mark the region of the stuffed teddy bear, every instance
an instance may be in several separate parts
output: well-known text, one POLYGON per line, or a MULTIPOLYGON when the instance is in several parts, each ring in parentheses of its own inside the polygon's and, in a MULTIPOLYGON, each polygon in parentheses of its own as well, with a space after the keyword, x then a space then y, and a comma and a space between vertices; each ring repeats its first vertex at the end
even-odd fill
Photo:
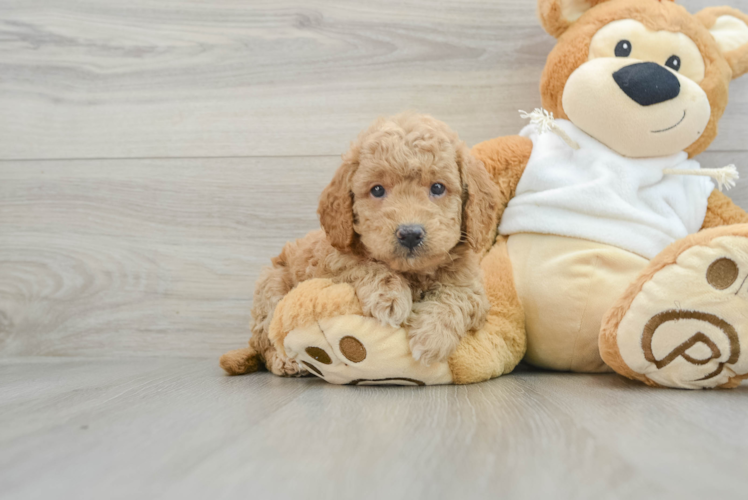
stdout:
POLYGON ((478 145, 473 149, 502 189, 505 200, 499 231, 506 238, 517 291, 525 313, 528 348, 525 358, 530 364, 554 370, 585 372, 614 371, 652 385, 687 388, 734 387, 748 374, 748 354, 740 350, 748 343, 747 287, 743 288, 748 271, 748 215, 717 190, 693 157, 704 151, 717 135, 717 124, 726 106, 729 82, 748 70, 748 16, 728 7, 707 8, 695 17, 671 1, 643 0, 578 1, 574 0, 539 0, 539 14, 545 30, 559 39, 547 62, 541 83, 542 107, 558 116, 556 135, 528 126, 519 136, 500 138, 478 145))
MULTIPOLYGON (((695 16, 669 0, 539 0, 539 15, 544 29, 559 40, 546 64, 541 83, 542 105, 558 119, 524 129, 520 135, 489 140, 472 149, 501 190, 498 236, 482 260, 483 281, 492 306, 485 327, 465 337, 449 362, 426 366, 411 359, 405 330, 386 327, 363 315, 351 287, 316 279, 302 284, 284 298, 275 311, 270 333, 278 348, 328 382, 354 384, 414 384, 473 383, 510 372, 522 358, 530 364, 552 370, 582 372, 614 371, 653 386, 688 388, 735 387, 748 373, 748 215, 716 188, 709 175, 724 181, 717 173, 703 168, 693 159, 713 141, 727 102, 729 82, 748 71, 748 16, 728 7, 709 7, 695 16)), ((225 354, 221 364, 230 372, 242 373, 248 360, 245 349, 225 354)))

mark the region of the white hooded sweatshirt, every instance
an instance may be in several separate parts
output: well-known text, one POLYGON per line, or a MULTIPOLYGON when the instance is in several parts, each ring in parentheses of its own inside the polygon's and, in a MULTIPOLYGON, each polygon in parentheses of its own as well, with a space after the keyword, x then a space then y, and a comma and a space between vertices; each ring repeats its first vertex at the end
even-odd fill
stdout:
POLYGON ((623 157, 588 135, 566 120, 557 120, 556 124, 581 146, 575 151, 554 133, 538 134, 535 126, 527 126, 520 134, 533 140, 533 151, 512 199, 503 215, 499 230, 502 235, 530 232, 580 238, 612 245, 651 259, 676 240, 699 231, 705 218, 708 199, 714 188, 712 180, 706 177, 662 174, 665 169, 699 169, 700 165, 683 152, 668 157, 637 159, 623 157))

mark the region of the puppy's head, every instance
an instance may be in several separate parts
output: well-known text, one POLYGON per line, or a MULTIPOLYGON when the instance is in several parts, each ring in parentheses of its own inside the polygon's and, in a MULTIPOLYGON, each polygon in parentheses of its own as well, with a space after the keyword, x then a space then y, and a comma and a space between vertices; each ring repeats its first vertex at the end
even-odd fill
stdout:
POLYGON ((378 120, 362 134, 343 158, 343 163, 322 195, 318 211, 321 223, 331 244, 341 251, 365 253, 397 270, 415 272, 436 268, 450 261, 453 250, 463 243, 480 252, 489 245, 496 219, 498 192, 482 164, 470 154, 464 143, 443 123, 429 116, 408 113, 378 120))

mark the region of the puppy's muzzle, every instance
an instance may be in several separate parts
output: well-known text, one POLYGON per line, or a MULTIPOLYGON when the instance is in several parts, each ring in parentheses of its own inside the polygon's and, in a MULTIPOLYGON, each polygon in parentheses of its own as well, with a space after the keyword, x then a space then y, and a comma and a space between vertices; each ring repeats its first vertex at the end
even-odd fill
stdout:
POLYGON ((672 72, 656 63, 647 62, 633 64, 616 71, 613 75, 615 82, 626 95, 641 106, 648 106, 668 101, 676 98, 680 93, 680 83, 678 79, 672 72))
POLYGON ((407 249, 412 250, 422 244, 426 234, 424 227, 420 225, 402 225, 397 228, 396 234, 399 244, 407 249))

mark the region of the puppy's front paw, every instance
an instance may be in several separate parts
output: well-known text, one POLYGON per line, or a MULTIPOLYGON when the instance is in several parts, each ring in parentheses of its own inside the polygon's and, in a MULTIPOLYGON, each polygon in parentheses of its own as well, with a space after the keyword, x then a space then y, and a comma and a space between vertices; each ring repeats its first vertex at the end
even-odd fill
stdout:
POLYGON ((459 344, 464 332, 459 331, 452 318, 448 318, 434 310, 435 308, 426 303, 419 303, 414 306, 413 312, 408 319, 406 325, 409 329, 409 339, 411 352, 414 359, 428 366, 433 363, 447 361, 459 344))
POLYGON ((373 317, 383 324, 398 327, 405 322, 411 312, 412 306, 412 293, 406 281, 398 276, 365 285, 358 288, 357 293, 361 302, 364 313, 373 317))
POLYGON ((269 348, 264 354, 267 369, 272 373, 278 376, 287 377, 298 377, 308 375, 308 372, 304 369, 294 360, 282 355, 274 348, 269 348))

